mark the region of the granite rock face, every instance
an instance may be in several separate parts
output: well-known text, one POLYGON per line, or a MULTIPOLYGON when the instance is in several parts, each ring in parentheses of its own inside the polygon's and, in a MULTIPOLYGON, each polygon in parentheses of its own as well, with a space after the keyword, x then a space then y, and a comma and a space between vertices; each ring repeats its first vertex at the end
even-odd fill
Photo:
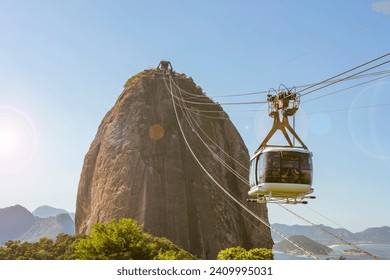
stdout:
MULTIPOLYGON (((144 230, 154 235, 166 237, 178 245, 198 256, 207 259, 214 259, 219 251, 228 247, 239 246, 248 248, 257 247, 272 248, 273 243, 269 229, 248 215, 228 197, 221 192, 201 168, 188 148, 182 135, 173 106, 171 93, 173 93, 179 118, 184 134, 194 153, 207 170, 222 185, 243 201, 247 198, 248 186, 231 173, 226 167, 216 160, 217 155, 236 172, 247 178, 249 158, 247 149, 237 130, 221 107, 205 96, 201 89, 189 78, 182 74, 173 73, 174 83, 167 81, 159 70, 150 69, 139 73, 127 82, 124 90, 113 107, 104 118, 85 158, 78 188, 75 222, 77 233, 90 233, 92 225, 98 222, 106 223, 115 218, 133 218, 144 225, 144 230), (207 147, 202 143, 197 134, 205 141, 207 147), (183 90, 179 91, 176 85, 183 90), (235 161, 223 152, 230 155, 235 161)), ((268 221, 267 208, 263 205, 250 205, 258 214, 268 221)))

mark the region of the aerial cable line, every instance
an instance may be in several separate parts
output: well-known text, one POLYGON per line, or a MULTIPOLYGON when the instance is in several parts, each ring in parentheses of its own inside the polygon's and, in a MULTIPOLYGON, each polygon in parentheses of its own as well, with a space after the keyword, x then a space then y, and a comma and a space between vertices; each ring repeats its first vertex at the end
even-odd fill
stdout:
MULTIPOLYGON (((174 99, 174 95, 172 91, 172 83, 171 85, 171 90, 170 92, 175 111, 176 117, 179 125, 181 129, 181 132, 186 141, 185 141, 187 146, 198 163, 201 167, 206 173, 213 181, 215 183, 219 186, 221 190, 222 190, 226 193, 230 193, 228 191, 223 188, 221 184, 220 184, 214 179, 212 175, 207 172, 207 170, 201 163, 191 148, 185 136, 178 118, 177 111, 175 105, 174 99)), ((378 66, 374 66, 367 70, 362 71, 354 75, 349 76, 351 77, 355 76, 360 73, 367 71, 378 66)), ((193 125, 191 123, 188 118, 189 113, 187 112, 187 123, 188 121, 193 130, 194 129, 193 125)), ((295 215, 299 217, 301 217, 299 215, 295 213, 290 210, 287 211, 289 211, 295 215)), ((354 244, 346 241, 345 240, 343 241, 348 243, 347 244, 354 246, 354 244)), ((343 239, 332 234, 334 236, 340 240, 344 240, 343 239)), ((266 223, 266 225, 270 227, 270 229, 274 230, 270 225, 266 223)), ((197 132, 197 136, 204 142, 198 133, 197 132)), ((168 90, 169 90, 165 79, 164 80, 164 81, 168 90)), ((315 225, 302 217, 301 218, 310 223, 315 225)), ((181 106, 182 109, 185 109, 186 105, 185 107, 181 106)), ((349 77, 348 77, 343 79, 342 80, 348 79, 349 77)), ((357 247, 359 250, 364 251, 358 247, 357 247)), ((377 257, 372 254, 370 254, 374 257, 377 257)), ((207 146, 206 142, 204 144, 207 146)), ((212 150, 209 151, 213 152, 212 150)), ((366 252, 369 254, 371 253, 366 252)), ((184 110, 183 113, 185 113, 184 110)), ((180 87, 179 90, 180 92, 180 87)), ((236 200, 235 201, 238 203, 236 200)))
MULTIPOLYGON (((187 100, 182 98, 182 101, 189 104, 201 105, 214 106, 219 106, 223 105, 227 106, 236 105, 252 105, 261 104, 265 104, 268 102, 266 101, 258 101, 240 102, 229 102, 215 103, 211 101, 212 102, 199 102, 187 100)), ((176 98, 177 100, 177 97, 173 97, 176 98)), ((209 97, 205 96, 206 97, 208 98, 209 97)))
MULTIPOLYGON (((383 55, 364 63, 345 71, 341 73, 324 80, 318 83, 312 85, 303 89, 303 90, 298 91, 297 94, 304 92, 302 91, 306 91, 309 89, 325 83, 329 81, 339 77, 355 70, 371 63, 381 59, 385 57, 390 55, 390 53, 387 53, 383 55)), ((363 72, 358 72, 360 73, 357 73, 348 77, 347 78, 358 75, 359 74, 363 72)), ((346 79, 346 78, 343 79, 340 80, 342 81, 346 79)), ((388 60, 386 63, 389 62, 388 60)), ((381 65, 384 63, 380 64, 381 65)), ((371 69, 373 68, 368 68, 371 69)))
MULTIPOLYGON (((215 183, 220 186, 221 189, 224 189, 214 178, 211 174, 209 174, 207 170, 201 163, 193 151, 188 142, 184 134, 184 131, 181 129, 182 134, 186 141, 187 146, 191 151, 192 154, 198 163, 199 164, 200 164, 202 168, 214 182, 215 183)), ((214 157, 218 159, 218 154, 217 156, 213 150, 207 145, 197 131, 196 129, 195 132, 198 137, 208 149, 214 157)), ((192 129, 194 130, 193 122, 189 119, 191 112, 186 111, 188 112, 183 111, 184 116, 192 129)), ((232 170, 228 168, 224 161, 218 160, 218 161, 222 164, 232 172, 232 170)), ((336 236, 339 240, 341 240, 345 243, 350 244, 348 245, 353 244, 346 241, 345 241, 341 238, 336 236)), ((172 100, 175 107, 175 103, 173 97, 173 91, 171 90, 170 92, 172 96, 172 100)), ((181 123, 179 121, 177 116, 177 120, 178 122, 180 127, 181 127, 181 123)), ((248 183, 245 179, 244 183, 248 185, 248 183)), ((180 108, 185 109, 185 105, 180 108)), ((237 171, 236 173, 235 171, 234 175, 238 175, 237 171)), ((192 120, 196 123, 195 119, 192 120)), ((361 250, 358 246, 357 249, 361 250)), ((175 110, 175 114, 176 112, 176 108, 174 108, 175 110)), ((293 212, 295 215, 300 216, 298 215, 293 212)), ((333 233, 332 236, 335 236, 333 233)), ((314 225, 314 224, 310 222, 310 223, 314 225)), ((240 176, 239 179, 241 179, 240 176)))
POLYGON ((191 120, 190 121, 189 117, 186 112, 182 112, 185 114, 183 114, 190 126, 193 130, 200 140, 212 155, 213 157, 214 158, 226 168, 234 175, 244 183, 244 184, 249 185, 249 181, 240 174, 235 170, 228 164, 219 157, 207 144, 199 134, 195 128, 194 127, 191 120))
MULTIPOLYGON (((193 125, 193 121, 200 127, 199 124, 197 124, 195 120, 191 115, 191 113, 185 110, 186 105, 184 103, 183 106, 179 106, 182 108, 183 115, 187 121, 190 126, 192 130, 197 136, 201 141, 202 143, 208 150, 213 156, 218 161, 230 171, 235 176, 246 184, 248 184, 249 183, 247 179, 246 179, 240 174, 225 162, 215 153, 199 134, 197 130, 193 125)), ((200 128, 209 139, 211 139, 204 131, 200 128)), ((172 91, 171 91, 172 95, 176 95, 172 93, 174 92, 172 91)), ((217 146, 222 150, 218 145, 215 146, 217 146)), ((168 78, 172 79, 170 76, 168 78)), ((226 151, 225 154, 227 154, 226 151)))
POLYGON ((279 206, 283 208, 287 211, 299 218, 315 227, 328 234, 332 236, 345 244, 353 247, 359 251, 365 253, 365 254, 370 256, 375 259, 380 259, 380 258, 366 251, 354 244, 340 237, 325 229, 320 226, 313 223, 309 221, 303 217, 292 211, 284 206, 280 204, 278 204, 279 206))
MULTIPOLYGON (((219 183, 207 170, 199 160, 192 149, 188 142, 181 125, 175 105, 175 103, 173 102, 176 118, 181 132, 186 144, 192 155, 202 169, 208 176, 219 188, 221 190, 240 206, 255 218, 269 228, 274 231, 282 237, 287 240, 313 258, 318 259, 317 257, 312 254, 312 253, 307 251, 275 229, 266 221, 259 216, 255 213, 249 208, 236 198, 220 184, 219 183)), ((171 94, 172 96, 172 91, 171 94)), ((172 99, 173 100, 173 96, 172 99)))
MULTIPOLYGON (((208 116, 200 114, 201 113, 212 113, 219 114, 223 113, 226 114, 225 111, 221 110, 203 110, 194 108, 190 108, 186 107, 185 109, 199 114, 199 115, 208 117, 208 116)), ((182 108, 184 108, 185 104, 185 101, 181 98, 177 96, 173 96, 178 100, 174 102, 176 103, 176 105, 182 108), (181 101, 183 104, 183 105, 180 103, 181 101)), ((218 118, 217 116, 216 116, 211 116, 209 117, 218 118)), ((227 117, 226 117, 222 119, 227 119, 227 117)))
POLYGON ((329 221, 334 224, 341 228, 345 228, 345 227, 341 225, 329 218, 320 213, 307 205, 304 205, 304 207, 305 207, 313 212, 329 221))
MULTIPOLYGON (((307 116, 316 114, 329 113, 333 113, 346 111, 350 111, 366 109, 382 107, 386 107, 390 105, 390 103, 386 103, 382 104, 376 104, 363 106, 359 106, 346 108, 335 109, 320 111, 316 112, 298 113, 297 112, 296 116, 301 116, 305 115, 307 116)), ((193 112, 201 117, 214 119, 225 120, 229 118, 213 117, 212 117, 200 114, 193 112)), ((247 119, 253 119, 253 117, 237 117, 234 119, 242 119, 240 120, 247 119)), ((260 112, 264 112, 268 110, 250 110, 253 111, 260 112)))
MULTIPOLYGON (((389 106, 390 103, 386 103, 384 104, 376 104, 364 106, 353 107, 327 110, 315 112, 300 113, 296 114, 297 116, 306 115, 310 115, 322 113, 328 113, 357 110, 373 108, 378 107, 382 107, 389 106)), ((305 103, 326 97, 352 88, 378 80, 386 77, 382 77, 362 83, 346 88, 320 96, 307 100, 300 102, 305 103)), ((191 111, 195 114, 204 118, 220 120, 227 120, 232 119, 227 116, 223 117, 219 116, 213 116, 202 114, 203 111, 201 110, 186 107, 188 108, 185 109, 191 111)), ((266 112, 269 110, 261 109, 254 109, 250 110, 231 111, 231 113, 256 112, 266 112)), ((253 119, 253 117, 242 117, 242 116, 238 119, 253 119)), ((216 111, 215 112, 221 113, 224 111, 216 111)), ((178 104, 179 107, 184 107, 182 106, 178 104)), ((207 110, 203 112, 208 112, 207 110)), ((237 119, 237 117, 234 118, 237 119)))
POLYGON ((214 119, 221 120, 228 120, 231 118, 227 117, 223 117, 213 116, 205 115, 195 111, 193 111, 193 113, 200 116, 204 118, 214 119))
POLYGON ((317 91, 324 88, 329 86, 340 82, 345 80, 358 74, 363 73, 368 71, 386 64, 390 62, 390 60, 388 60, 384 62, 361 71, 357 73, 346 77, 347 78, 340 79, 340 81, 338 81, 331 83, 325 85, 321 87, 310 91, 305 93, 301 94, 301 96, 304 96, 317 91))
MULTIPOLYGON (((228 95, 211 95, 210 97, 214 98, 217 97, 228 98, 233 97, 248 96, 255 95, 266 94, 270 91, 268 90, 266 91, 262 91, 247 93, 239 93, 228 95)), ((385 71, 380 71, 366 74, 358 75, 357 75, 345 80, 351 80, 365 78, 369 76, 376 75, 381 75, 385 74, 390 73, 390 70, 383 70, 385 71)), ((296 87, 297 89, 302 88, 310 87, 311 86, 319 84, 317 83, 313 83, 309 84, 297 86, 296 87)), ((333 79, 323 83, 331 83, 335 81, 339 81, 340 80, 335 80, 333 79)))
POLYGON ((308 113, 305 115, 311 115, 321 113, 331 113, 335 112, 348 111, 364 109, 374 108, 381 107, 389 106, 390 104, 390 103, 385 103, 383 104, 378 104, 362 106, 353 107, 341 109, 337 109, 325 111, 312 113, 308 113))
MULTIPOLYGON (((248 171, 250 170, 245 166, 243 165, 233 157, 226 152, 213 140, 212 139, 201 127, 191 115, 191 117, 193 121, 204 135, 211 141, 213 145, 214 145, 222 152, 232 160, 239 165, 244 169, 248 171)), ((247 180, 246 182, 248 182, 247 180)))
MULTIPOLYGON (((240 174, 233 168, 228 164, 217 154, 210 147, 199 134, 197 129, 194 127, 193 123, 195 123, 203 133, 207 137, 208 137, 210 141, 226 155, 230 157, 232 159, 237 163, 243 167, 239 162, 229 155, 211 139, 212 138, 206 134, 208 133, 205 132, 191 115, 191 112, 186 111, 185 113, 183 110, 184 116, 194 132, 198 137, 204 145, 213 156, 216 159, 224 166, 234 175, 244 183, 249 186, 249 181, 240 174)), ((185 109, 185 105, 181 108, 185 109)))
MULTIPOLYGON (((384 62, 378 65, 376 65, 364 70, 346 77, 339 79, 335 79, 335 78, 357 69, 361 67, 386 56, 390 54, 390 53, 365 63, 325 80, 324 81, 312 84, 306 87, 304 86, 298 86, 295 88, 305 87, 305 88, 297 92, 297 94, 307 90, 313 87, 318 86, 324 84, 322 87, 314 89, 311 91, 301 94, 303 96, 319 90, 334 84, 344 81, 354 79, 364 78, 369 76, 386 74, 390 72, 388 70, 365 74, 359 75, 360 74, 381 66, 390 62, 390 60, 384 62)), ((201 102, 189 100, 183 98, 183 101, 189 104, 200 105, 220 106, 221 105, 227 106, 242 105, 251 105, 266 104, 266 101, 257 101, 235 102, 219 102, 215 103, 211 101, 212 102, 201 102)), ((173 81, 174 84, 179 90, 187 95, 194 96, 190 99, 201 98, 205 98, 210 99, 210 97, 203 95, 196 95, 188 92, 182 89, 173 81)), ((270 91, 264 91, 258 93, 265 93, 270 91)), ((240 94, 235 95, 240 97, 240 94)), ((247 93, 242 95, 248 95, 247 93)), ((175 98, 179 98, 176 95, 175 98)))
MULTIPOLYGON (((190 92, 184 90, 180 88, 178 84, 170 77, 172 80, 172 84, 183 93, 186 95, 191 96, 195 98, 210 98, 205 95, 195 94, 194 94, 190 92)), ((201 90, 199 87, 198 88, 201 90)))
MULTIPOLYGON (((186 103, 200 105, 209 105, 213 106, 228 105, 240 105, 259 104, 265 104, 269 102, 265 101, 258 101, 240 102, 227 102, 221 103, 207 102, 198 102, 186 100, 182 98, 182 101, 186 103)), ((189 93, 183 90, 176 84, 174 84, 178 89, 180 91, 187 94, 189 93)), ((204 97, 209 99, 209 97, 205 96, 204 97)), ((176 95, 175 98, 177 99, 176 95)))
POLYGON ((342 89, 316 97, 313 98, 308 100, 301 101, 301 103, 306 103, 314 100, 323 98, 328 96, 331 95, 347 90, 360 86, 366 84, 382 79, 390 76, 390 74, 388 74, 386 75, 360 83, 356 85, 355 85, 342 89))
MULTIPOLYGON (((213 145, 214 145, 224 154, 247 171, 249 171, 249 169, 245 166, 243 165, 233 157, 231 156, 220 147, 201 127, 199 124, 191 114, 193 113, 191 111, 190 114, 187 114, 191 120, 190 122, 191 127, 195 130, 199 137, 205 145, 207 145, 203 139, 197 132, 197 131, 192 124, 195 123, 196 125, 199 129, 210 141, 213 145)), ((183 105, 181 108, 187 109, 185 110, 190 110, 184 103, 183 105)), ((245 180, 247 184, 248 182, 249 184, 248 180, 245 180)), ((170 79, 172 79, 171 76, 170 79)))
POLYGON ((268 222, 259 216, 251 209, 244 204, 237 198, 222 186, 208 171, 199 160, 195 154, 188 141, 185 135, 181 124, 179 118, 176 106, 173 95, 172 88, 172 83, 169 88, 166 82, 165 75, 164 73, 164 81, 167 89, 171 95, 173 105, 177 122, 184 140, 190 152, 201 168, 207 175, 218 187, 222 191, 240 206, 246 211, 263 224, 279 235, 286 240, 313 258, 318 260, 318 258, 310 252, 306 250, 296 243, 285 236, 277 230, 272 227, 268 222))
MULTIPOLYGON (((193 131, 216 160, 218 161, 225 167, 235 176, 244 183, 244 184, 249 185, 249 181, 245 178, 237 171, 226 162, 215 152, 213 150, 206 142, 203 138, 198 132, 198 129, 195 128, 194 124, 198 127, 201 132, 224 154, 232 160, 237 164, 241 166, 244 170, 248 171, 248 168, 244 166, 238 161, 223 150, 218 144, 214 142, 210 136, 203 130, 199 124, 192 115, 193 112, 189 112, 188 107, 184 103, 180 108, 184 109, 183 114, 193 131)), ((172 79, 172 77, 168 78, 172 79)), ((179 93, 181 93, 180 90, 179 93)))
MULTIPOLYGON (((185 105, 186 101, 182 96, 180 97, 176 95, 172 96, 176 99, 175 104, 180 107, 193 112, 198 115, 206 118, 215 119, 225 120, 230 119, 226 114, 226 113, 223 109, 221 110, 205 110, 193 108, 189 108, 189 107, 185 105), (212 116, 202 114, 200 114, 204 112, 207 113, 212 113, 219 114, 223 113, 225 115, 224 117, 212 116)), ((203 104, 208 105, 215 105, 215 103, 202 103, 203 106, 203 104)), ((190 104, 194 104, 194 102, 189 102, 190 104)), ((198 105, 199 105, 197 101, 196 103, 198 105)), ((179 88, 178 88, 179 90, 181 89, 179 88)))
MULTIPOLYGON (((315 97, 311 99, 301 101, 301 103, 306 103, 314 100, 319 99, 345 91, 362 85, 366 84, 385 78, 390 77, 390 70, 385 70, 387 71, 383 71, 376 73, 375 72, 375 76, 379 75, 383 75, 381 76, 361 83, 345 88, 316 97, 315 97)), ((269 110, 264 109, 252 109, 250 110, 230 111, 233 112, 265 112, 269 110)), ((366 74, 365 77, 372 76, 372 72, 371 74, 366 74)), ((298 114, 296 115, 300 115, 302 114, 298 114)), ((331 111, 328 112, 332 112, 332 109, 331 111)), ((343 110, 345 109, 340 109, 343 110)))
MULTIPOLYGON (((369 253, 358 247, 352 243, 345 240, 330 232, 311 222, 292 211, 282 206, 281 206, 290 212, 316 227, 342 241, 342 242, 354 247, 368 255, 372 256, 374 258, 379 258, 369 253)), ((192 121, 187 118, 191 117, 195 123, 199 126, 196 122, 195 119, 190 116, 191 113, 187 111, 187 112, 182 111, 184 115, 188 115, 185 117, 193 130, 194 130, 193 122, 192 121)), ((217 156, 214 151, 210 148, 208 146, 204 141, 197 131, 195 129, 195 133, 196 133, 198 137, 209 150, 213 156, 218 158, 218 154, 217 156)), ((224 161, 219 158, 219 160, 217 160, 232 172, 232 170, 228 168, 228 167, 224 161)), ((201 164, 199 160, 193 152, 193 155, 199 164, 201 164)), ((211 174, 208 174, 211 179, 215 182, 214 179, 211 174)), ((233 174, 237 176, 239 174, 234 170, 233 174)), ((185 105, 181 107, 182 109, 186 109, 185 105)), ((184 137, 185 137, 184 133, 181 129, 183 136, 184 137)), ((205 169, 202 164, 203 171, 205 169)), ((172 91, 171 90, 171 95, 173 95, 172 91)), ((247 182, 243 182, 247 184, 249 183, 247 182)), ((207 134, 205 135, 209 137, 207 134)), ((188 144, 188 148, 190 148, 188 144)))

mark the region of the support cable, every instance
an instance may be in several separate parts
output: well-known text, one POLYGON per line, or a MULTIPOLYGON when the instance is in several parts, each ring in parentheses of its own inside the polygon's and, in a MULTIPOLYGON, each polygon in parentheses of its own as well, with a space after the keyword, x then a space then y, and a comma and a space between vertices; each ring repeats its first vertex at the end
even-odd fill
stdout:
POLYGON ((321 87, 310 91, 300 95, 303 96, 304 96, 317 91, 324 88, 340 82, 352 77, 358 74, 360 74, 368 71, 373 69, 384 65, 388 63, 390 63, 390 60, 388 60, 384 62, 361 71, 357 73, 351 75, 339 80, 325 85, 321 87))
POLYGON ((339 93, 343 91, 351 89, 359 86, 373 82, 390 76, 390 74, 385 75, 371 80, 360 83, 356 85, 351 86, 346 88, 329 93, 324 95, 320 96, 307 100, 300 102, 302 103, 306 103, 314 100, 319 99, 332 95, 339 93))
POLYGON ((199 160, 192 149, 185 135, 181 124, 179 118, 176 106, 173 95, 172 88, 172 84, 170 85, 170 89, 166 83, 165 74, 164 79, 167 89, 171 95, 173 105, 177 122, 184 140, 190 152, 201 168, 207 175, 218 187, 221 190, 234 201, 246 211, 263 224, 275 232, 283 238, 301 250, 314 259, 319 259, 310 252, 306 250, 296 243, 272 227, 269 223, 259 216, 248 207, 244 204, 227 190, 211 175, 199 160))
MULTIPOLYGON (((369 64, 373 62, 381 59, 385 57, 390 55, 390 52, 383 55, 369 61, 352 68, 341 73, 324 80, 320 82, 310 86, 304 89, 297 92, 298 93, 300 93, 309 89, 317 86, 339 77, 350 72, 362 67, 369 64)), ((357 76, 355 75, 360 74, 360 72, 358 73, 351 76, 357 76)), ((346 79, 341 79, 344 80, 346 79)))
MULTIPOLYGON (((193 123, 195 122, 196 124, 207 137, 211 140, 211 137, 210 137, 201 129, 199 125, 187 110, 187 112, 185 112, 183 110, 184 116, 189 124, 193 131, 197 136, 203 144, 217 161, 219 162, 226 168, 234 175, 244 183, 244 184, 249 185, 249 181, 240 174, 232 167, 228 164, 216 153, 212 150, 212 149, 204 140, 199 134, 197 130, 194 126, 193 123)), ((222 150, 214 141, 212 141, 215 146, 217 147, 226 154, 228 154, 222 150)), ((234 161, 238 163, 238 161, 234 160, 234 161)), ((185 109, 184 107, 185 105, 182 107, 185 109)))
POLYGON ((277 204, 281 207, 290 213, 306 222, 306 223, 310 224, 315 227, 328 234, 332 236, 345 244, 353 247, 359 251, 362 252, 367 255, 370 256, 375 259, 380 259, 380 258, 362 249, 356 245, 344 239, 325 229, 320 226, 313 223, 301 216, 282 205, 281 204, 277 204))

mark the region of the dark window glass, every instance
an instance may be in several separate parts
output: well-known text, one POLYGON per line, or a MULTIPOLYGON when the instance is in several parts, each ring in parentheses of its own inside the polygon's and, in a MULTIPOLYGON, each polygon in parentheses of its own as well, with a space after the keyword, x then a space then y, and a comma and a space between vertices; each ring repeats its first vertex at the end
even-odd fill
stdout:
POLYGON ((292 151, 283 151, 281 152, 269 152, 264 154, 264 182, 274 183, 272 182, 299 184, 312 184, 312 164, 311 155, 292 151))
POLYGON ((301 169, 308 170, 312 170, 312 160, 310 155, 308 154, 301 154, 301 169))
POLYGON ((302 170, 302 174, 301 181, 302 184, 310 184, 311 186, 312 182, 312 171, 310 170, 302 170))
POLYGON ((270 183, 275 183, 280 182, 280 169, 265 169, 265 172, 264 181, 270 183))
POLYGON ((299 159, 300 161, 299 156, 294 156, 296 157, 284 158, 282 160, 282 168, 292 168, 299 169, 299 163, 300 165, 299 159))
POLYGON ((265 156, 265 168, 279 169, 280 167, 280 153, 278 152, 271 152, 264 154, 265 156))
POLYGON ((264 174, 264 182, 273 183, 281 182, 280 181, 280 152, 269 152, 264 154, 264 174))

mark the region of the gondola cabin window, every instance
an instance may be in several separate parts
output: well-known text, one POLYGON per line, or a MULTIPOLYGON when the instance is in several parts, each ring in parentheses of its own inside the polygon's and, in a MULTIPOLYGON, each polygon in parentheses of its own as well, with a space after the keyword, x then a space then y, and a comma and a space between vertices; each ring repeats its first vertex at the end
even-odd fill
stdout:
POLYGON ((250 170, 249 179, 250 187, 253 187, 257 185, 256 178, 256 164, 257 158, 253 158, 250 163, 250 170))
POLYGON ((261 153, 252 159, 250 171, 250 183, 251 187, 265 183, 282 183, 305 184, 312 185, 312 162, 310 153, 306 153, 291 151, 266 151, 268 152, 261 153))

